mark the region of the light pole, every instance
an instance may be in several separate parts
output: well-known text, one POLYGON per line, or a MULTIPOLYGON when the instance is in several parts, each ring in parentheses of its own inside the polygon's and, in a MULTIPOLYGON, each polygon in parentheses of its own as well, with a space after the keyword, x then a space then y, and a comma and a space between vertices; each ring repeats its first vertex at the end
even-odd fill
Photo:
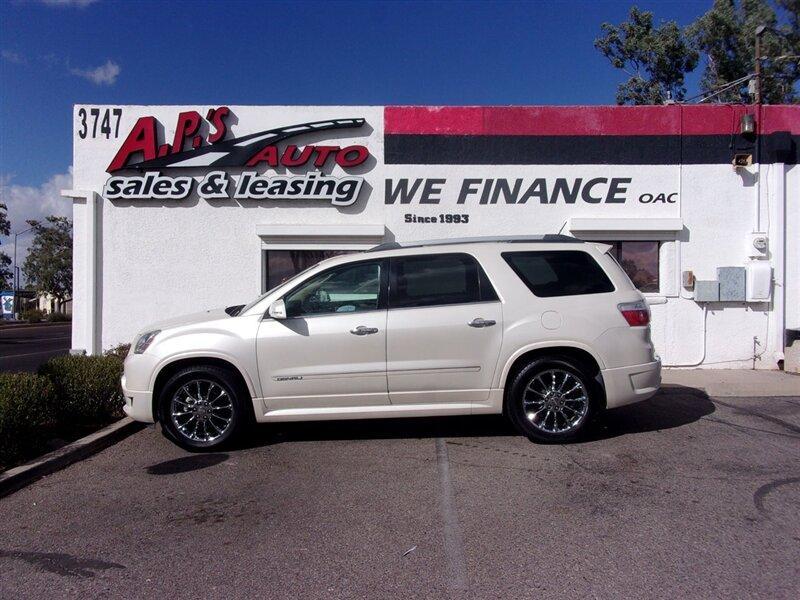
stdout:
POLYGON ((766 25, 761 25, 755 28, 755 68, 754 72, 755 76, 755 92, 754 97, 756 106, 761 104, 761 91, 762 87, 761 76, 761 38, 763 34, 767 29, 766 25))
POLYGON ((14 247, 13 270, 13 311, 15 320, 19 320, 18 301, 17 296, 18 286, 18 282, 17 251, 17 240, 19 236, 35 228, 32 226, 28 228, 14 233, 14 247))

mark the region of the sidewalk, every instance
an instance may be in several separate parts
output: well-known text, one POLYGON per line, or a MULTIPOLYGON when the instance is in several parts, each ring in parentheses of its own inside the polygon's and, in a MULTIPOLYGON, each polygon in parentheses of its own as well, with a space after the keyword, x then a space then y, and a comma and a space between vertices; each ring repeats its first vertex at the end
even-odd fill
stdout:
POLYGON ((708 395, 714 397, 736 396, 745 397, 787 396, 800 396, 800 375, 787 374, 781 371, 753 370, 692 369, 688 370, 665 368, 662 372, 662 384, 667 385, 673 384, 704 389, 708 395))

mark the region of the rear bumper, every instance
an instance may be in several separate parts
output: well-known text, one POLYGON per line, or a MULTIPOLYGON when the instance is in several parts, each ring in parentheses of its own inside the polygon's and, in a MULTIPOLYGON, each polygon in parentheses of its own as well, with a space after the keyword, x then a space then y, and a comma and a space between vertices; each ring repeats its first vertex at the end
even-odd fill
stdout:
POLYGON ((126 376, 122 375, 121 384, 125 401, 123 409, 126 415, 137 421, 148 423, 154 423, 154 418, 152 408, 152 393, 148 391, 137 391, 128 389, 126 383, 126 376))
POLYGON ((659 389, 661 382, 661 360, 632 366, 601 370, 606 393, 607 408, 613 408, 645 400, 653 396, 659 389))

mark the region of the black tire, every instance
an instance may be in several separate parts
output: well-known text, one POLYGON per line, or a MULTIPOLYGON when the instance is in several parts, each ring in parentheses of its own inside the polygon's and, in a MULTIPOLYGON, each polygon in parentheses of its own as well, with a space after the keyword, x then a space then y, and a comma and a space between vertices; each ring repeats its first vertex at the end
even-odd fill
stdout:
POLYGON ((567 442, 578 438, 584 434, 597 413, 600 398, 596 385, 580 365, 567 358, 555 357, 544 357, 531 362, 515 375, 509 385, 506 400, 505 412, 516 429, 533 441, 549 443, 567 442), (562 393, 573 387, 578 381, 581 387, 567 394, 562 393), (577 398, 586 396, 585 404, 577 398), (558 392, 547 392, 551 387, 558 392), (564 430, 558 431, 560 425, 564 430))
POLYGON ((200 365, 186 368, 173 375, 163 387, 158 398, 160 423, 164 436, 183 448, 192 451, 215 450, 228 444, 242 434, 252 420, 249 394, 237 377, 227 370, 212 366, 200 365), (199 406, 200 402, 205 399, 205 406, 199 406), (224 396, 219 396, 220 389, 224 396))

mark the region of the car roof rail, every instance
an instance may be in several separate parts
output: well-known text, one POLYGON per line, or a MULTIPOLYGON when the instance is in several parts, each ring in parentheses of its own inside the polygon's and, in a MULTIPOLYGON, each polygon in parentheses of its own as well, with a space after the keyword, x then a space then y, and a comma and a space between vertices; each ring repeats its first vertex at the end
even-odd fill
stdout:
POLYGON ((369 252, 373 252, 408 248, 475 243, 584 243, 583 241, 571 236, 560 234, 543 234, 545 235, 525 236, 472 237, 470 238, 458 238, 440 239, 399 243, 395 241, 383 243, 370 249, 369 252))
POLYGON ((403 247, 397 242, 386 242, 369 249, 367 252, 372 252, 398 249, 403 247))

